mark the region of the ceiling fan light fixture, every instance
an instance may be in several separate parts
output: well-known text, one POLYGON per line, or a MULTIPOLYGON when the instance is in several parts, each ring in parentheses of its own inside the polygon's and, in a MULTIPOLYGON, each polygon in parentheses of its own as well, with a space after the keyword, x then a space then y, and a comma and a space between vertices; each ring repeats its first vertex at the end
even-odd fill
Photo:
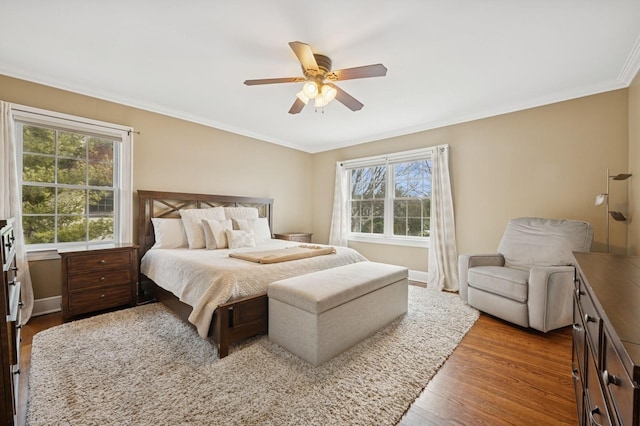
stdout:
POLYGON ((337 90, 334 88, 328 85, 323 85, 321 89, 322 98, 323 98, 326 104, 327 104, 335 98, 337 94, 337 90))
POLYGON ((323 107, 327 105, 328 103, 323 96, 317 96, 315 99, 314 107, 317 108, 323 107))
POLYGON ((302 89, 301 91, 296 94, 297 98, 301 100, 305 105, 307 105, 310 99, 304 92, 302 89))
POLYGON ((318 86, 316 82, 314 81, 307 81, 303 86, 303 91, 306 96, 310 99, 315 99, 318 94, 318 86))

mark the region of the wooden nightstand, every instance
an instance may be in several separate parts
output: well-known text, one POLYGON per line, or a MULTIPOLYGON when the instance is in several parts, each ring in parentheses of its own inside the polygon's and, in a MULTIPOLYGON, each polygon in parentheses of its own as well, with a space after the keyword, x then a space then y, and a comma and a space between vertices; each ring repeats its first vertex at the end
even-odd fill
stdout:
POLYGON ((312 233, 275 233, 274 236, 277 239, 287 240, 292 241, 306 243, 310 243, 311 241, 312 233))
POLYGON ((137 245, 125 244, 117 244, 104 248, 88 247, 84 250, 64 251, 60 252, 62 263, 62 313, 65 320, 74 316, 125 305, 136 306, 138 276, 137 245))

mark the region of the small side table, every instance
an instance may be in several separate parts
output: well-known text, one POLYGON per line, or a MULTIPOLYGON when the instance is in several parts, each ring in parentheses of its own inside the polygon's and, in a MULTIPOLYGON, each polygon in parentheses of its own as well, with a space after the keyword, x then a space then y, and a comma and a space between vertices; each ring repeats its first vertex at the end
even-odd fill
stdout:
POLYGON ((62 309, 63 319, 67 320, 77 315, 90 313, 123 305, 136 306, 138 273, 137 245, 127 244, 116 244, 109 247, 88 247, 84 249, 69 251, 60 251, 62 266, 62 309))
POLYGON ((311 241, 312 233, 300 233, 295 232, 291 233, 274 233, 274 237, 277 239, 292 241, 306 243, 310 243, 311 241))

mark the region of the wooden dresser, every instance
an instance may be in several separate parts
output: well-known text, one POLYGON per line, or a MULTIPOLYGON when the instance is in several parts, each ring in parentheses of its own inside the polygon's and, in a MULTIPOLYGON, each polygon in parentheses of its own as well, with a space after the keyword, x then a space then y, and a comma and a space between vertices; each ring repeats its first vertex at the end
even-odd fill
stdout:
POLYGON ((575 284, 572 371, 574 380, 579 421, 579 425, 640 425, 640 257, 631 257, 594 253, 575 253, 577 263, 575 284))
POLYGON ((138 274, 137 246, 129 244, 117 244, 106 248, 90 247, 84 250, 60 251, 62 267, 62 313, 65 320, 75 316, 125 305, 136 305, 138 274))
POLYGON ((0 314, 5 320, 4 324, 0 329, 1 347, 0 354, 1 368, 0 375, 2 382, 0 406, 1 424, 13 425, 17 423, 17 412, 20 356, 21 310, 21 286, 17 279, 17 271, 14 242, 13 219, 0 219, 0 236, 2 247, 0 251, 3 268, 2 291, 3 295, 0 310, 0 314))
POLYGON ((292 241, 306 243, 310 243, 311 241, 312 233, 275 233, 274 236, 277 239, 287 240, 292 241))

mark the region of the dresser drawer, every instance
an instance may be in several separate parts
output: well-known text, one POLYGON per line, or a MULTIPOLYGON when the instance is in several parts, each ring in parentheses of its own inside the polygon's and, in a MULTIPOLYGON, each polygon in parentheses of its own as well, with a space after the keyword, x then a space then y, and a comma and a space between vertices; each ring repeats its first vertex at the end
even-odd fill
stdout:
POLYGON ((129 284, 132 280, 132 272, 130 268, 126 269, 105 270, 80 274, 70 275, 68 279, 68 290, 72 292, 96 287, 115 286, 124 284, 125 285, 129 284))
MULTIPOLYGON (((601 319, 597 312, 594 304, 592 300, 584 286, 584 285, 580 280, 579 287, 576 291, 576 295, 587 337, 587 338, 591 343, 595 354, 600 354, 600 334, 602 323, 601 319)), ((596 359, 596 365, 600 366, 601 359, 596 359)))
POLYGON ((116 286, 105 288, 89 289, 81 292, 69 294, 69 309, 71 315, 95 311, 132 303, 132 290, 129 284, 116 286))
POLYGON ((601 425, 605 426, 613 425, 605 400, 600 383, 598 371, 596 367, 595 362, 591 356, 591 351, 587 350, 586 354, 587 374, 587 387, 585 391, 585 401, 584 401, 586 412, 586 424, 591 425, 601 425))
POLYGON ((576 398, 577 414, 578 414, 579 424, 582 424, 582 420, 580 420, 584 418, 584 392, 585 386, 583 382, 585 377, 582 372, 580 365, 584 363, 583 357, 584 353, 579 355, 576 351, 576 346, 574 346, 572 353, 572 377, 574 385, 574 390, 576 398))
POLYGON ((131 252, 127 251, 105 251, 102 253, 98 251, 90 254, 69 257, 67 260, 67 272, 70 274, 81 273, 89 271, 101 270, 105 270, 117 268, 129 267, 132 263, 131 252))
POLYGON ((634 399, 637 395, 638 390, 634 388, 633 384, 627 373, 619 356, 612 344, 610 336, 605 331, 603 344, 604 348, 603 354, 604 358, 603 363, 602 379, 603 383, 608 390, 613 410, 616 412, 621 424, 626 425, 633 425, 634 416, 633 409, 634 399))

